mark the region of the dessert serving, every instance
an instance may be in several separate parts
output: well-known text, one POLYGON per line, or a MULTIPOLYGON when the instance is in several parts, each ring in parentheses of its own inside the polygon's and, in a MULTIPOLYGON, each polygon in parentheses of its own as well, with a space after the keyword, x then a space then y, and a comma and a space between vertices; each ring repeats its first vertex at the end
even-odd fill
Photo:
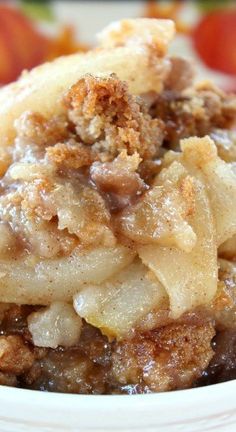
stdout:
POLYGON ((40 390, 89 394, 147 393, 187 388, 233 379, 236 375, 236 134, 236 95, 225 93, 207 81, 195 83, 192 63, 182 58, 167 55, 168 46, 174 36, 173 21, 150 19, 129 19, 109 25, 99 36, 99 47, 85 54, 66 56, 23 73, 18 81, 0 89, 0 303, 0 384, 40 390))

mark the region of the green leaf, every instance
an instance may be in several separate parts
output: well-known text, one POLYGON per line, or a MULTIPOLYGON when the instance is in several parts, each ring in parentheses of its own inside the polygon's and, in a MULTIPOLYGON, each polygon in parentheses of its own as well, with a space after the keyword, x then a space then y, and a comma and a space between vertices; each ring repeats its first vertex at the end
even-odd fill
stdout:
POLYGON ((20 0, 19 4, 22 11, 30 18, 36 20, 49 21, 53 21, 54 19, 53 12, 50 3, 50 1, 41 0, 20 0))
POLYGON ((229 6, 233 5, 234 3, 234 1, 230 0, 197 0, 196 3, 196 4, 200 10, 206 13, 213 12, 214 10, 225 9, 229 6))

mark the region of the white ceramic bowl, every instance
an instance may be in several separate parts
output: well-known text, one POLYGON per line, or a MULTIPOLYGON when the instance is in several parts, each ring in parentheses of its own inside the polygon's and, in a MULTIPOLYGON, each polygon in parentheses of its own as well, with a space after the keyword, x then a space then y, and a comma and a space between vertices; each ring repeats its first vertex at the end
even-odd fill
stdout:
POLYGON ((165 393, 129 396, 95 396, 59 394, 17 389, 4 387, 0 387, 0 432, 7 432, 130 432, 206 432, 210 431, 235 432, 236 428, 236 380, 230 382, 194 389, 165 393))

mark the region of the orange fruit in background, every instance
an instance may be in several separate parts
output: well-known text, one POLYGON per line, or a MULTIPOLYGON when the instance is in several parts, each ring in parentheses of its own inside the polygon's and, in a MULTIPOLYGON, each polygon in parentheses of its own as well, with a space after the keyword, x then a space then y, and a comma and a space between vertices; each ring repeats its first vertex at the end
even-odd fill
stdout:
POLYGON ((204 16, 196 26, 193 31, 192 35, 193 39, 193 44, 195 49, 202 60, 208 67, 229 74, 236 75, 236 10, 229 9, 227 10, 220 10, 212 12, 204 16))
POLYGON ((38 32, 30 21, 19 11, 5 4, 0 4, 0 84, 5 84, 16 79, 23 69, 30 69, 43 61, 47 55, 49 42, 46 37, 38 32))

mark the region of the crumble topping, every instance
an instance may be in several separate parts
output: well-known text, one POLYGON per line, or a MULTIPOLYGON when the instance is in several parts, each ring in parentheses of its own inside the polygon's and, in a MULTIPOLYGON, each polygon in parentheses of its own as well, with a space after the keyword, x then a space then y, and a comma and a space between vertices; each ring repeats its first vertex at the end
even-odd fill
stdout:
POLYGON ((91 146, 94 151, 102 161, 106 161, 113 160, 122 150, 126 150, 130 156, 136 152, 144 159, 149 159, 157 155, 162 141, 163 131, 163 123, 157 119, 152 119, 143 106, 139 103, 139 99, 131 95, 128 91, 128 87, 126 83, 122 82, 114 75, 107 78, 98 77, 88 76, 78 81, 71 89, 65 98, 65 102, 68 108, 68 116, 75 126, 77 134, 83 142, 91 146))
POLYGON ((188 88, 181 93, 171 90, 167 90, 158 96, 152 107, 152 115, 163 120, 165 124, 165 138, 166 142, 170 148, 176 148, 182 138, 193 136, 201 137, 212 133, 215 128, 228 129, 235 125, 236 103, 234 95, 227 95, 209 83, 197 84, 194 88, 188 88))

